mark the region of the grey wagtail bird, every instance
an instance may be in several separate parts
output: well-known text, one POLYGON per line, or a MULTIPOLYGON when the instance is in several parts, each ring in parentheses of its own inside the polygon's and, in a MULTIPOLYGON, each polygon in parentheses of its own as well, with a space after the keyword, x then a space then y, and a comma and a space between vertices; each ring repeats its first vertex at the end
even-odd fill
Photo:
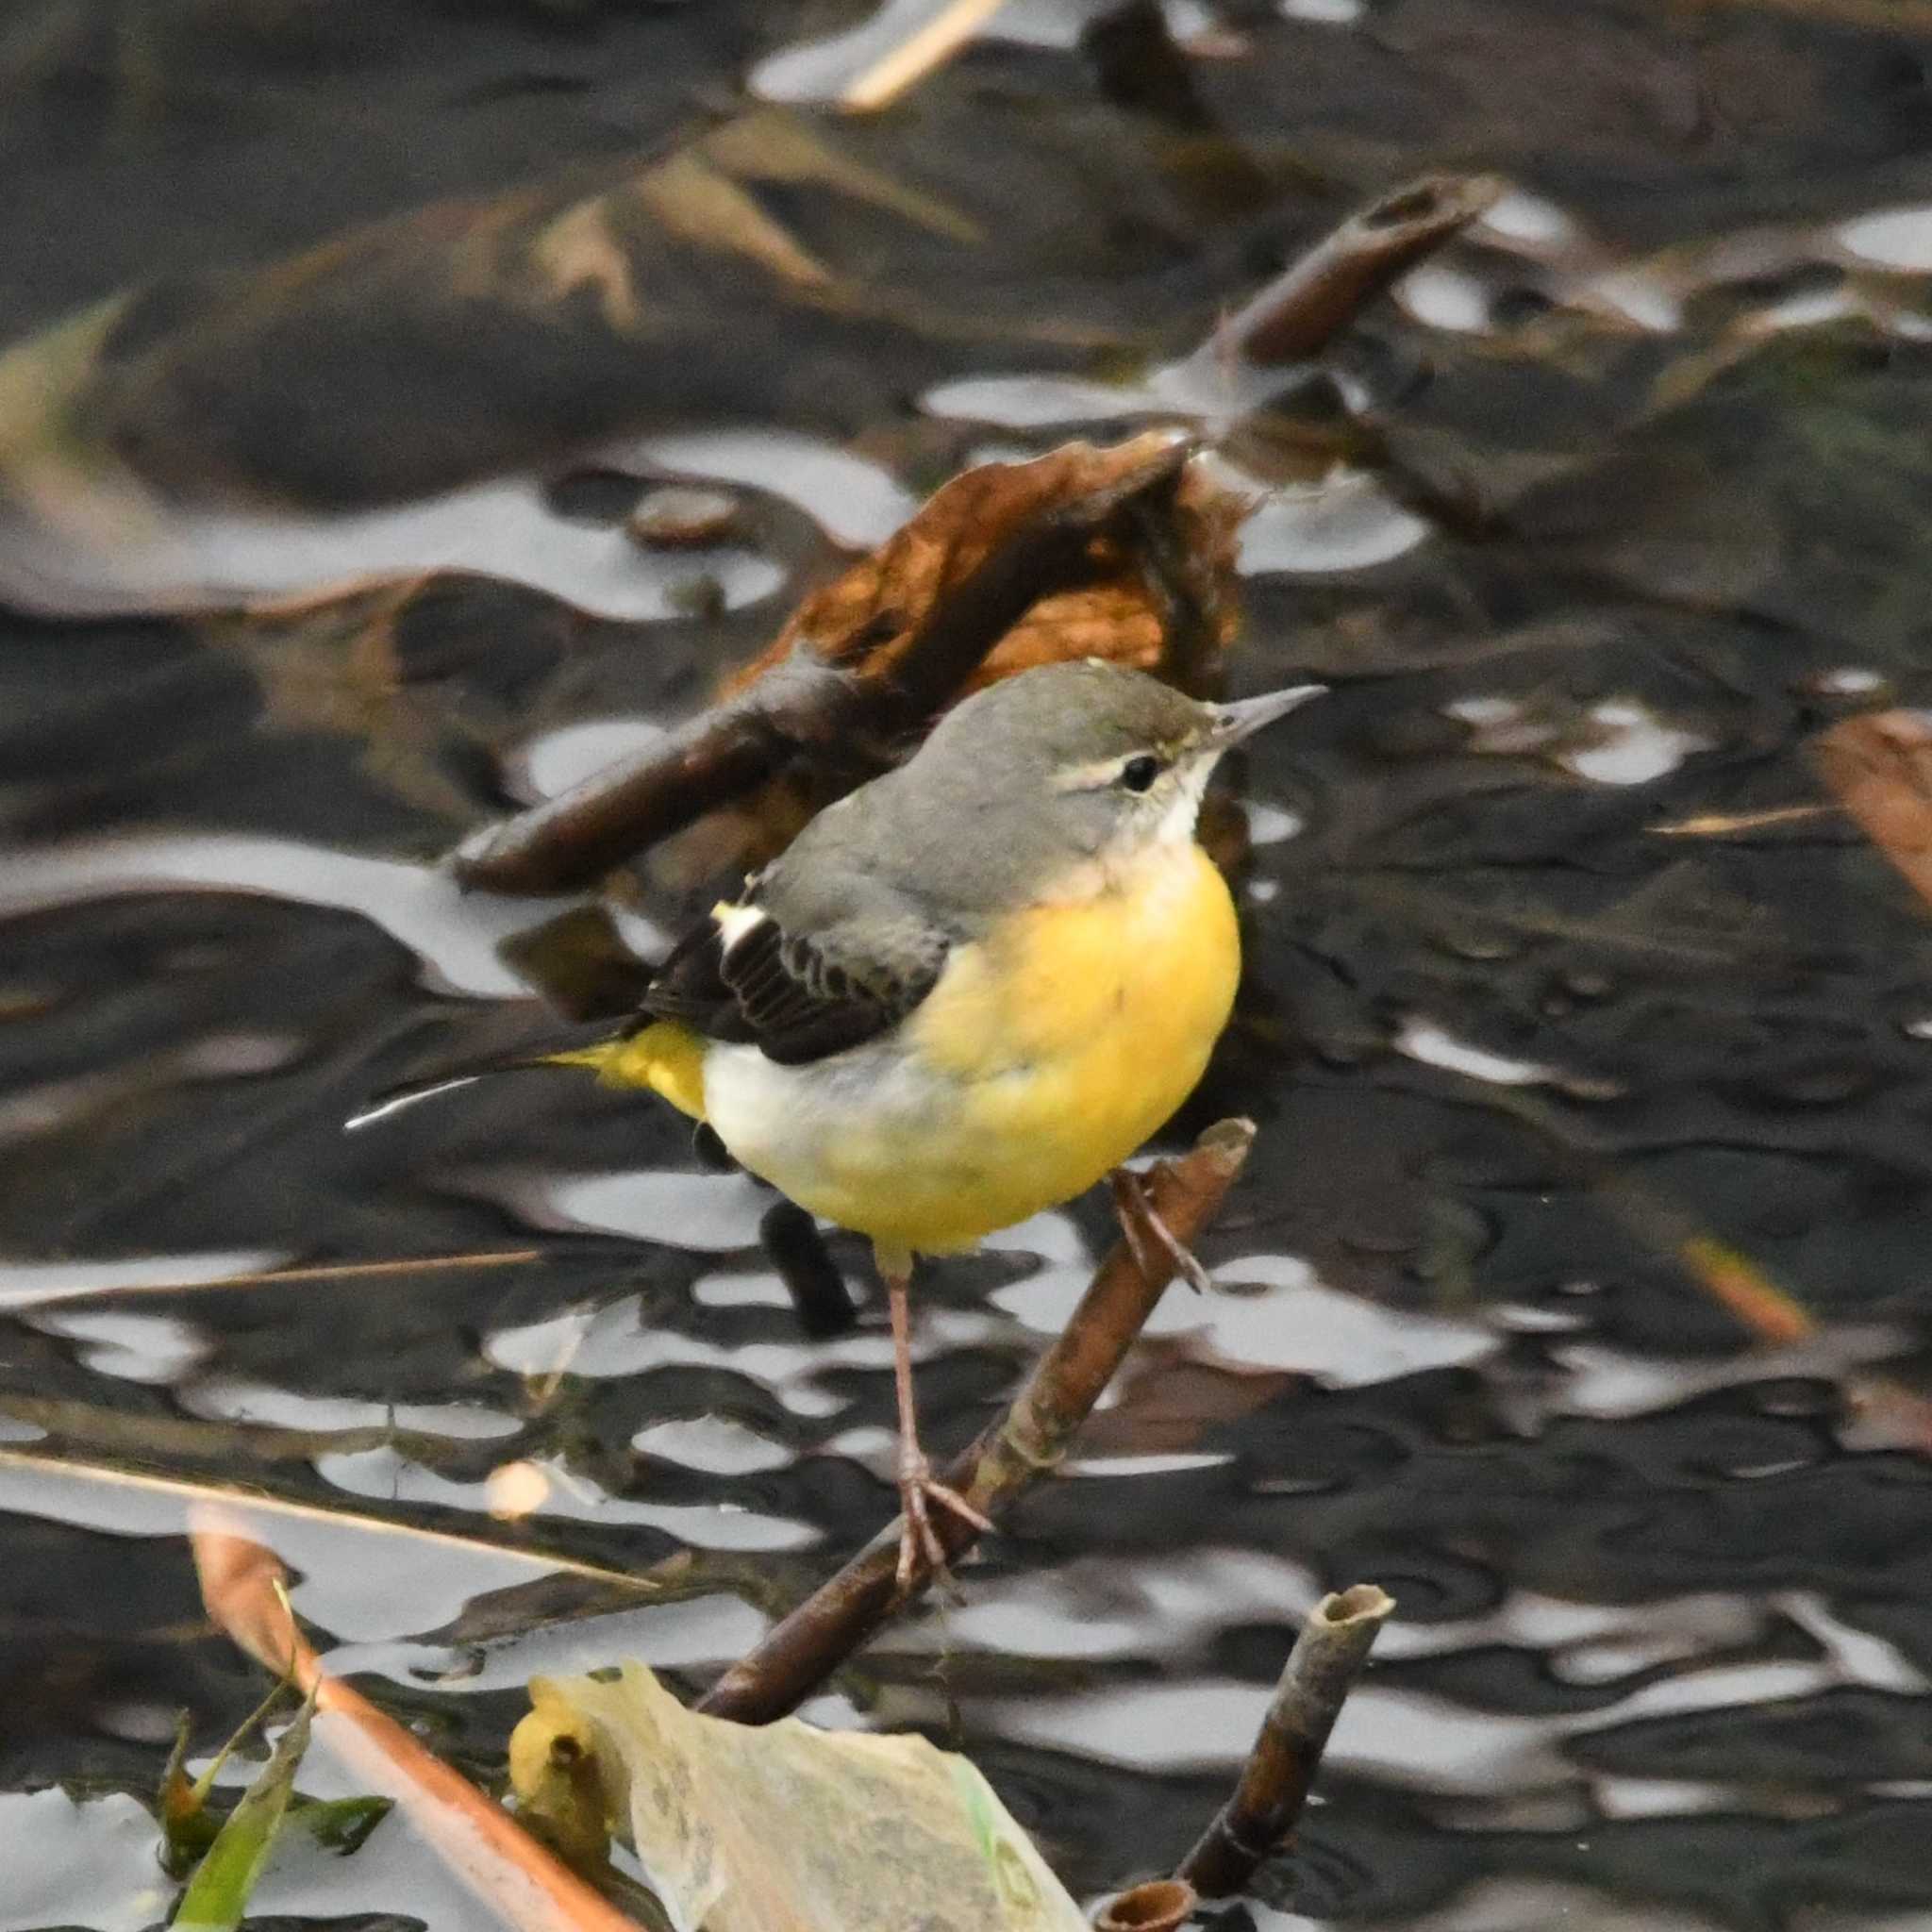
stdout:
MULTIPOLYGON (((970 1250, 985 1236, 1074 1197, 1112 1173, 1169 1119, 1196 1085, 1231 1011, 1241 960, 1237 914, 1226 882, 1193 836, 1205 785, 1224 751, 1324 691, 1305 685, 1230 704, 1200 703, 1142 674, 1094 661, 1035 668, 982 690, 945 715, 908 761, 822 810, 787 850, 679 943, 653 977, 636 1017, 595 1043, 495 1064, 585 1066, 608 1087, 650 1090, 710 1128, 737 1162, 823 1219, 870 1238, 890 1302, 899 1422, 900 1588, 908 1586, 919 1553, 943 1567, 929 1511, 936 1505, 987 1528, 979 1511, 935 1479, 916 1431, 908 1294, 915 1257, 970 1250)), ((1125 1178, 1119 1194, 1124 1228, 1136 1240, 1130 1208, 1192 1276, 1200 1272, 1125 1178)), ((399 1094, 410 1099, 493 1070, 471 1067, 399 1094)))

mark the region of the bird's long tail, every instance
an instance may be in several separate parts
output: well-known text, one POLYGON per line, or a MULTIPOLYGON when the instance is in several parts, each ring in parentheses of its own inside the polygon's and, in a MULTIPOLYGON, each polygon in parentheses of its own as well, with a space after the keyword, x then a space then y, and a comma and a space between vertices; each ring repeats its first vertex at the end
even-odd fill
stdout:
POLYGON ((418 1102, 501 1074, 544 1068, 582 1068, 594 1072, 601 1085, 621 1089, 653 1091, 696 1121, 705 1121, 702 1039, 675 1021, 657 1021, 637 1029, 575 1034, 564 1039, 465 1062, 384 1091, 344 1124, 351 1130, 371 1124, 418 1102))

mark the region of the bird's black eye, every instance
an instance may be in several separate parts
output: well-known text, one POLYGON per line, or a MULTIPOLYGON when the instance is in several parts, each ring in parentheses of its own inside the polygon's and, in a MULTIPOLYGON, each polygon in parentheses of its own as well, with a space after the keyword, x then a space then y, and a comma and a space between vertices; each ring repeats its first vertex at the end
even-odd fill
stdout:
POLYGON ((1123 767, 1120 774, 1122 784, 1129 791, 1137 793, 1148 791, 1162 770, 1161 759, 1152 755, 1143 754, 1129 758, 1123 767))

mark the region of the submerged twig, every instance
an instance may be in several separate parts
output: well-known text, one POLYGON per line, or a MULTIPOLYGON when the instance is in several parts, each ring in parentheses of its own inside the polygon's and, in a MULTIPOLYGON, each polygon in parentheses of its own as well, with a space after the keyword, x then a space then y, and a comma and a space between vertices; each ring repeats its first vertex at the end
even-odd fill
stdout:
MULTIPOLYGON (((1797 1295, 1778 1283, 1752 1257, 1712 1235, 1690 1210, 1620 1167, 1612 1150, 1587 1128, 1527 1091, 1470 1079, 1484 1107, 1518 1120, 1537 1132, 1579 1185, 1591 1190, 1645 1246, 1675 1262, 1685 1275, 1757 1341, 1777 1349, 1815 1342, 1825 1324, 1797 1295)), ((1888 1375, 1861 1373, 1846 1381, 1846 1394, 1854 1407, 1878 1422, 1887 1440, 1932 1453, 1932 1399, 1888 1375)))
MULTIPOLYGON (((1006 1413, 940 1472, 940 1478, 983 1513, 997 1520, 1036 1478, 1057 1466, 1174 1275, 1172 1261, 1157 1251, 1145 1274, 1124 1240, 1108 1250, 1062 1335, 1048 1349, 1006 1413)), ((895 1579, 899 1542, 896 1519, 840 1573, 785 1618, 752 1653, 724 1674, 696 1707, 708 1714, 755 1724, 772 1721, 791 1710, 868 1639, 898 1605, 895 1579)), ((1208 1224, 1244 1164, 1256 1131, 1251 1122, 1227 1119, 1208 1129, 1188 1154, 1158 1164, 1147 1178, 1153 1207, 1181 1242, 1191 1244, 1208 1224)), ((977 1530, 952 1511, 941 1511, 933 1525, 949 1561, 956 1560, 977 1541, 977 1530)), ((917 1594, 931 1579, 922 1557, 908 1592, 917 1594)))
POLYGON ((1287 1842, 1300 1818, 1332 1728, 1394 1601, 1377 1586, 1363 1584, 1325 1596, 1311 1610, 1285 1667, 1236 1790, 1180 1868, 1177 1876, 1206 1897, 1224 1897, 1241 1890, 1259 1864, 1287 1842))
POLYGON ((1497 201, 1506 186, 1497 176, 1423 176, 1353 214, 1221 324, 1209 346, 1215 355, 1254 365, 1273 366, 1301 361, 1316 354, 1357 316, 1362 308, 1497 201))
POLYGON ((870 623, 852 637, 820 637, 795 621, 783 658, 658 744, 488 831, 456 857, 455 871, 464 885, 517 893, 556 892, 589 885, 617 863, 772 778, 801 754, 815 755, 821 764, 850 767, 863 762, 858 754, 923 725, 961 690, 994 646, 1043 598, 1087 585, 1100 568, 1092 555, 1096 540, 1116 529, 1129 538, 1135 507, 1173 490, 1194 447, 1184 436, 1151 437, 1091 486, 997 533, 970 569, 945 579, 903 636, 890 621, 880 626, 891 648, 874 652, 870 623))

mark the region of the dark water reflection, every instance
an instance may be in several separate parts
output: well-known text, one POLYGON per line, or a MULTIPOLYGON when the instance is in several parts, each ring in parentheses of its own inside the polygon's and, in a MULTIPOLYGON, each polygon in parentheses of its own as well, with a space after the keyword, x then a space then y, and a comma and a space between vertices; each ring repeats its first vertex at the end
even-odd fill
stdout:
MULTIPOLYGON (((1448 161, 1507 170, 1515 195, 1352 336, 1324 377, 1228 433, 1226 459, 1284 488, 1249 527, 1242 687, 1314 673, 1338 687, 1249 766, 1248 978, 1238 1024, 1181 1128, 1236 1110, 1263 1123, 1256 1164, 1205 1251, 1226 1292, 1167 1302, 1074 1465, 966 1574, 963 1604, 892 1631, 810 1713, 828 1722, 922 1725, 971 1751, 1077 1891, 1168 1866, 1224 1793, 1301 1611, 1322 1589, 1373 1578, 1401 1607, 1341 1728, 1300 1858, 1242 1908, 1257 1926, 1892 1928, 1925 1923, 1932 1801, 1932 1484, 1922 1452, 1859 1391, 1926 1380, 1932 947, 1906 888, 1840 817, 1799 812, 1717 837, 1663 828, 1817 803, 1806 740, 1839 715, 1927 697, 1923 481, 1932 407, 1927 42, 1767 7, 1699 11, 1410 1, 1221 10, 1247 51, 1191 62, 1195 105, 1127 100, 1072 44, 1075 8, 1033 5, 904 108, 848 136, 867 166, 966 208, 987 239, 914 242, 796 183, 762 203, 854 274, 986 323, 976 339, 814 313, 774 350, 768 287, 709 287, 707 326, 648 354, 595 489, 513 484, 496 579, 444 577, 396 608, 225 619, 124 617, 0 622, 0 1141, 1 1927, 146 1925, 167 1909, 145 1812, 179 1708, 207 1751, 257 1699, 258 1676, 203 1622, 181 1528, 196 1485, 245 1486, 331 1662, 487 1782, 531 1674, 638 1655, 695 1688, 889 1511, 890 1356, 881 1327, 809 1344, 756 1239, 765 1196, 700 1168, 676 1120, 558 1081, 470 1091, 353 1138, 339 1123, 385 1080, 529 1027, 533 992, 607 1003, 703 886, 641 874, 613 910, 459 896, 432 865, 453 837, 689 708, 815 577, 976 449, 1037 448, 1099 422, 1232 412, 1158 375, 1261 270, 1373 188, 1448 161), (716 608, 618 531, 648 469, 725 478, 742 508, 716 608), (1821 1318, 1809 1341, 1755 1348, 1672 1254, 1688 1232, 1744 1252, 1821 1318), (566 519, 608 593, 562 607, 529 563, 566 519), (250 1287, 260 1270, 456 1256, 451 1268, 250 1287), (618 1574, 654 1567, 671 1591, 641 1607, 618 1574), (1377 445, 1332 434, 1345 402, 1377 445)), ((27 7, 1 32, 16 328, 140 278, 249 262, 454 189, 484 193, 666 140, 766 58, 849 18, 830 8, 312 8, 27 7)), ((1069 1308, 1106 1220, 1088 1201, 934 1273, 924 1300, 922 1402, 936 1446, 963 1442, 1069 1308)), ((298 1855, 259 1894, 266 1913, 469 1924, 466 1908, 393 1823, 348 1862, 298 1855)), ((219 391, 171 423, 167 501, 237 581, 231 511, 275 473, 275 442, 229 439, 219 391)), ((303 352, 377 496, 388 445, 381 367, 332 368, 325 329, 303 352)), ((336 575, 369 533, 288 523, 336 575)))

